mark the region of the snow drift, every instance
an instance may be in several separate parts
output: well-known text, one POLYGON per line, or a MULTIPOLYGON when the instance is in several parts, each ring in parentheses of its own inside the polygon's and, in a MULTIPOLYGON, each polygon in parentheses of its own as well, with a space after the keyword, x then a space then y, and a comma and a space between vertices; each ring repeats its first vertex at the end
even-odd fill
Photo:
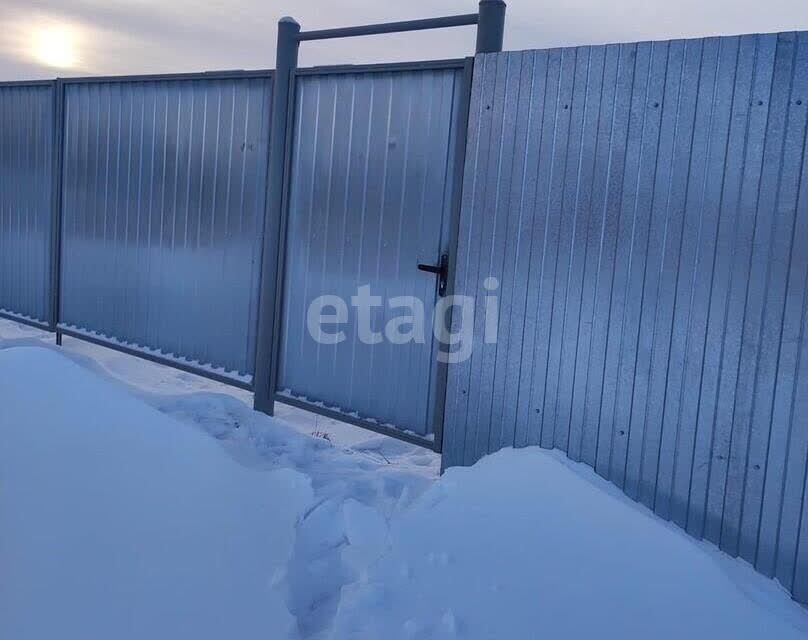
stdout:
POLYGON ((763 580, 750 569, 697 543, 622 496, 586 468, 562 460, 561 456, 535 448, 495 453, 469 469, 452 469, 392 526, 388 552, 344 595, 335 623, 334 637, 342 639, 459 638, 466 640, 514 639, 707 640, 776 638, 782 640, 805 638, 805 615, 773 582, 763 580), (726 562, 737 575, 733 577, 722 564, 726 562))
POLYGON ((285 604, 285 591, 270 579, 283 569, 292 550, 296 522, 312 498, 307 478, 294 471, 255 472, 241 467, 224 454, 214 440, 165 416, 51 351, 36 349, 0 349, 0 638, 11 640, 56 638, 119 639, 167 638, 285 638, 295 623, 285 604))
POLYGON ((469 469, 453 469, 436 482, 416 472, 404 444, 379 439, 346 449, 295 432, 284 423, 253 412, 237 399, 198 391, 184 378, 185 394, 128 392, 122 383, 128 367, 124 362, 113 383, 45 348, 4 348, 0 337, 0 639, 7 640, 58 638, 102 639, 265 638, 272 640, 381 639, 630 640, 808 638, 808 615, 775 584, 708 545, 701 544, 629 500, 587 468, 540 449, 501 451, 469 469))

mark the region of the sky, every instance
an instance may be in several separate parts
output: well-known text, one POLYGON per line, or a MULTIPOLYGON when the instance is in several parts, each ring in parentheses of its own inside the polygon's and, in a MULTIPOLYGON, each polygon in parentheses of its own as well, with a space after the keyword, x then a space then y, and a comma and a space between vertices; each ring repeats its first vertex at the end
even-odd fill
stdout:
MULTIPOLYGON (((473 12, 477 9, 474 0, 233 0, 228 3, 202 3, 195 0, 0 0, 0 80, 33 79, 87 75, 159 73, 231 69, 271 68, 274 64, 275 23, 283 15, 293 15, 305 30, 473 12)), ((575 45, 808 29, 808 0, 511 0, 507 10, 505 48, 511 50, 575 45)), ((300 66, 452 58, 473 54, 475 36, 473 27, 302 44, 300 66)))

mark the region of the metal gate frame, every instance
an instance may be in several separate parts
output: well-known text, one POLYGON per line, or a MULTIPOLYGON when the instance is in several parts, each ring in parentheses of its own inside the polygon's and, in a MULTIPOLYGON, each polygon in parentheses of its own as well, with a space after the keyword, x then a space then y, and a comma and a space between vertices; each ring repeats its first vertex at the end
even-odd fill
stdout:
POLYGON ((436 363, 436 400, 433 421, 433 440, 339 411, 278 393, 279 355, 283 298, 283 271, 285 262, 289 204, 289 184, 291 169, 297 75, 319 73, 376 72, 441 68, 463 69, 459 117, 452 169, 454 181, 450 211, 448 295, 453 292, 455 250, 457 245, 473 64, 473 58, 457 60, 371 65, 347 65, 297 70, 299 43, 307 41, 477 25, 477 54, 502 51, 506 2, 502 0, 480 0, 478 13, 411 21, 304 32, 293 18, 283 17, 278 24, 276 68, 273 98, 269 169, 260 293, 256 364, 254 383, 254 408, 269 415, 274 415, 274 403, 279 402, 441 452, 443 442, 443 418, 448 371, 448 364, 436 363))

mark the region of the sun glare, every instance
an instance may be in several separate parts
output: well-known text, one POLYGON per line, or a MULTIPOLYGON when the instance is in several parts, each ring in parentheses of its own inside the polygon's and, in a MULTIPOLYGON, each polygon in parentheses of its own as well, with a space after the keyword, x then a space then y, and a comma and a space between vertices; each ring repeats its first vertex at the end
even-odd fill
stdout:
POLYGON ((49 67, 69 69, 78 65, 77 42, 78 38, 74 30, 67 26, 55 25, 37 28, 32 34, 31 53, 38 62, 49 67))

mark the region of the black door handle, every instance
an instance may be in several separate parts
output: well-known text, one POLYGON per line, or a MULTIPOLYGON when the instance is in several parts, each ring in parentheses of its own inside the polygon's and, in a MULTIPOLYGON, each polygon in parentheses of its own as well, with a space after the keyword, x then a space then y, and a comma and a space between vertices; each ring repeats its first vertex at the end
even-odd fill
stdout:
POLYGON ((418 270, 438 275, 438 294, 441 296, 445 296, 448 282, 448 254, 443 254, 438 265, 427 264, 419 263, 417 266, 418 270))

